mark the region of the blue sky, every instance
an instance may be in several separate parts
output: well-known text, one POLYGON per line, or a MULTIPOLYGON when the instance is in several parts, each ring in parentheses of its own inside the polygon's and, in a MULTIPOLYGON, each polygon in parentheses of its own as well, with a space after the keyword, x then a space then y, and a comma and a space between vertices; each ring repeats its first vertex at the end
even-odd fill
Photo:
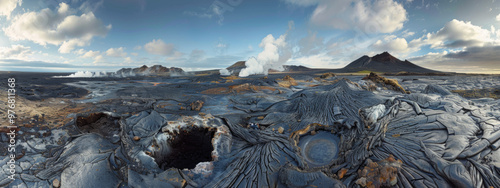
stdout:
POLYGON ((170 67, 181 67, 187 70, 217 69, 226 67, 238 61, 256 57, 257 60, 267 53, 265 39, 269 34, 278 39, 281 35, 285 39, 280 47, 292 53, 281 63, 320 68, 340 68, 363 55, 373 55, 386 51, 401 59, 408 59, 417 64, 442 71, 500 73, 500 3, 496 0, 471 1, 467 0, 259 0, 174 0, 164 1, 142 0, 72 0, 68 1, 52 0, 0 0, 0 70, 15 71, 48 71, 52 72, 97 71, 115 71, 123 67, 134 67, 159 64, 170 67))

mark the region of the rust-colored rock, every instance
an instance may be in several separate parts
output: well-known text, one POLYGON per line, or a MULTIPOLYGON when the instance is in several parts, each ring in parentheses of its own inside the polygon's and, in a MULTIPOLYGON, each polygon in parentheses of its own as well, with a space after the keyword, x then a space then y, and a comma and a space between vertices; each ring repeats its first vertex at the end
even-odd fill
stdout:
POLYGON ((342 168, 342 169, 338 171, 338 177, 341 179, 344 177, 348 170, 349 169, 342 168))
POLYGON ((398 82, 398 81, 394 79, 390 79, 380 76, 375 73, 371 72, 371 73, 363 78, 363 80, 370 80, 375 83, 383 86, 395 91, 397 91, 405 94, 408 93, 398 82))
POLYGON ((59 188, 61 185, 59 180, 58 179, 54 179, 52 185, 54 188, 59 188))
POLYGON ((198 111, 200 111, 203 106, 204 102, 199 100, 196 101, 190 104, 191 108, 191 110, 198 111))
POLYGON ((325 79, 337 76, 333 73, 329 72, 327 73, 325 73, 320 76, 321 79, 325 79))
POLYGON ((134 136, 133 139, 135 141, 139 141, 141 138, 138 136, 134 136))
POLYGON ((80 127, 81 126, 90 124, 95 122, 105 116, 105 114, 103 113, 93 113, 86 117, 81 116, 77 117, 76 124, 76 125, 80 127))
POLYGON ((287 75, 282 79, 278 79, 278 81, 277 81, 279 86, 282 87, 287 87, 296 86, 298 85, 294 78, 288 75, 287 75))
POLYGON ((386 159, 382 160, 378 162, 374 162, 368 159, 367 161, 368 163, 363 170, 358 170, 358 174, 360 178, 355 182, 362 187, 376 188, 383 187, 390 187, 396 185, 397 181, 397 175, 400 168, 401 168, 402 162, 401 160, 397 160, 391 155, 386 159))
POLYGON ((283 127, 279 127, 278 130, 278 131, 281 135, 282 133, 283 135, 284 129, 283 127))

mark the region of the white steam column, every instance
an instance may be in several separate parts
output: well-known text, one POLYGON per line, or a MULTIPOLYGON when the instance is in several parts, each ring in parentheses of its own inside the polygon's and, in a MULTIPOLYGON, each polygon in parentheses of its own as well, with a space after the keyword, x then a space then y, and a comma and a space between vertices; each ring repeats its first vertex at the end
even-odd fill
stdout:
POLYGON ((261 74, 267 75, 270 68, 279 71, 283 71, 283 65, 291 58, 292 54, 291 50, 289 46, 286 41, 287 34, 293 27, 293 22, 289 22, 289 28, 286 33, 275 39, 272 34, 267 35, 262 41, 259 45, 259 47, 263 48, 263 51, 259 53, 257 57, 252 57, 247 60, 245 64, 246 68, 242 69, 238 76, 242 77, 246 77, 250 75, 261 74))

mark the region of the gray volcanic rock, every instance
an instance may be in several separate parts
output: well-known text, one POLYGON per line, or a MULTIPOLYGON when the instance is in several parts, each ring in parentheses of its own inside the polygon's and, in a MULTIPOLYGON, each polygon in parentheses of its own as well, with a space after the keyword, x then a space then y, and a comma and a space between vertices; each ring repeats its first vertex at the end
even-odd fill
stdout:
POLYGON ((430 94, 437 94, 445 96, 448 95, 452 95, 452 93, 448 90, 441 86, 437 85, 429 85, 424 89, 423 93, 430 94))
POLYGON ((385 72, 396 73, 400 72, 423 73, 432 73, 439 72, 433 70, 427 69, 414 64, 407 60, 403 61, 396 58, 387 52, 382 53, 371 57, 365 55, 354 61, 349 64, 343 68, 341 72, 355 72, 362 71, 385 72))

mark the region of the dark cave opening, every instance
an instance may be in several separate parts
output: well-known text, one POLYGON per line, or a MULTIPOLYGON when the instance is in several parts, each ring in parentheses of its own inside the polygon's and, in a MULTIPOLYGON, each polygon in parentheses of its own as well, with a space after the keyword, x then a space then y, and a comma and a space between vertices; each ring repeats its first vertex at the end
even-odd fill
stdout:
POLYGON ((199 127, 195 127, 181 130, 178 134, 174 135, 172 139, 168 141, 170 147, 170 151, 168 155, 164 156, 157 156, 156 160, 159 167, 164 170, 171 168, 171 167, 179 169, 194 169, 198 163, 212 161, 212 153, 213 149, 212 140, 215 134, 216 129, 203 128, 199 127))
POLYGON ((104 113, 99 112, 97 113, 92 113, 86 116, 78 116, 76 119, 75 123, 76 127, 80 130, 81 133, 97 133, 105 137, 110 137, 114 134, 115 134, 120 130, 120 126, 117 122, 118 118, 115 118, 108 115, 104 113))

